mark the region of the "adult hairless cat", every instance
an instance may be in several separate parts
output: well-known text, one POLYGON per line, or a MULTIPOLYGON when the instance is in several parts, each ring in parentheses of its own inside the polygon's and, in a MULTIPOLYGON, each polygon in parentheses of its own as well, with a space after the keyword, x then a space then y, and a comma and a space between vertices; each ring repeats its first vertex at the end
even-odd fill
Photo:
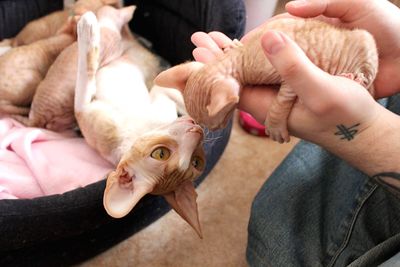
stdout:
POLYGON ((260 38, 268 30, 276 30, 284 32, 296 42, 313 62, 323 70, 334 75, 341 75, 358 81, 373 95, 373 82, 377 73, 378 65, 378 54, 374 38, 367 31, 359 29, 350 30, 337 28, 331 25, 315 19, 287 18, 273 20, 261 27, 242 44, 238 41, 234 41, 231 46, 221 58, 207 64, 196 62, 191 62, 178 65, 159 74, 156 78, 155 83, 161 86, 177 88, 182 91, 187 111, 197 122, 206 126, 210 129, 222 128, 227 123, 239 101, 240 91, 243 86, 252 85, 271 85, 280 84, 280 89, 268 112, 265 122, 267 132, 273 140, 281 142, 288 142, 290 138, 287 127, 287 120, 291 109, 296 100, 296 95, 285 83, 263 54, 260 38))
POLYGON ((205 159, 202 143, 204 134, 202 128, 187 117, 178 118, 176 104, 160 88, 153 88, 149 94, 145 80, 146 75, 151 69, 145 67, 152 58, 141 55, 136 40, 121 35, 121 29, 131 18, 134 10, 132 6, 119 9, 107 6, 99 9, 95 16, 92 12, 85 13, 78 22, 78 65, 75 95, 75 113, 78 124, 88 144, 98 151, 103 157, 116 165, 116 169, 108 175, 106 188, 104 194, 104 206, 109 215, 119 218, 129 213, 143 196, 149 193, 164 196, 169 204, 190 224, 201 238, 201 231, 198 216, 196 199, 197 195, 192 182, 204 171, 205 159))

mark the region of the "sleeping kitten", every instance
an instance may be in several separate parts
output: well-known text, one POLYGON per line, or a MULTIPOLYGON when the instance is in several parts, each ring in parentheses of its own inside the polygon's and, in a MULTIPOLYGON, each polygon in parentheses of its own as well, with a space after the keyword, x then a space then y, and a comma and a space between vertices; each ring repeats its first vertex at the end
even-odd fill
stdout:
POLYGON ((188 113, 199 123, 204 125, 211 129, 221 128, 229 121, 238 102, 241 88, 247 85, 269 85, 280 84, 281 86, 277 96, 269 109, 265 122, 267 134, 275 141, 284 142, 289 142, 289 134, 287 128, 287 120, 291 109, 296 99, 296 95, 285 83, 266 58, 261 47, 260 38, 266 30, 272 29, 281 31, 289 35, 305 52, 310 59, 323 70, 334 75, 342 75, 353 79, 359 82, 373 95, 373 88, 372 84, 378 70, 378 54, 374 39, 367 31, 358 29, 350 30, 336 28, 329 24, 314 19, 287 18, 274 20, 258 30, 257 34, 252 35, 243 45, 238 41, 229 49, 223 57, 206 65, 198 62, 192 62, 176 66, 160 74, 156 79, 156 83, 161 86, 179 88, 183 93, 188 113))
POLYGON ((39 40, 51 37, 57 34, 71 30, 68 24, 71 15, 78 16, 87 11, 94 11, 104 5, 120 5, 120 0, 78 0, 69 9, 68 7, 63 10, 53 12, 47 15, 29 22, 14 38, 6 39, 0 43, 0 47, 5 47, 9 45, 13 47, 29 44, 39 40))
POLYGON ((63 33, 50 38, 37 41, 31 44, 13 48, 0 56, 0 115, 18 115, 27 116, 29 112, 29 108, 34 94, 39 83, 43 80, 49 68, 61 51, 75 41, 75 36, 63 33))
POLYGON ((104 206, 109 215, 119 219, 129 213, 143 196, 149 193, 164 196, 168 202, 197 232, 201 236, 196 199, 197 195, 192 182, 202 174, 205 162, 202 144, 203 130, 188 117, 177 118, 176 104, 164 93, 166 89, 155 89, 149 94, 144 78, 148 69, 140 67, 147 64, 146 57, 138 56, 138 45, 134 40, 121 37, 121 29, 132 17, 134 7, 128 7, 117 10, 111 7, 102 7, 96 16, 90 12, 84 14, 78 24, 78 46, 79 50, 77 80, 75 98, 75 113, 80 128, 87 142, 105 158, 116 165, 116 170, 108 175, 106 188, 104 194, 104 206), (106 60, 108 64, 102 64, 106 60))

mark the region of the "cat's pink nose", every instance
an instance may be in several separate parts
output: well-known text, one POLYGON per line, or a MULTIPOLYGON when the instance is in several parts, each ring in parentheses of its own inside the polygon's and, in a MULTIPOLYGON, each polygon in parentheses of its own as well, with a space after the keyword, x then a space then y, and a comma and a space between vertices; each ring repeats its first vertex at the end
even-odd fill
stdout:
POLYGON ((185 116, 183 117, 182 117, 179 119, 183 122, 191 123, 192 124, 196 124, 196 123, 191 117, 185 116))

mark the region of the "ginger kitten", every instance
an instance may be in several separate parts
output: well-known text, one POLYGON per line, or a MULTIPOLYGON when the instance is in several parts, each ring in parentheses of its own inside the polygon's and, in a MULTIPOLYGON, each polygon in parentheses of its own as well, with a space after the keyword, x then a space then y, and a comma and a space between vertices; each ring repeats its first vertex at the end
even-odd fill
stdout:
POLYGON ((49 68, 61 51, 75 41, 75 36, 63 33, 52 37, 34 42, 31 44, 13 48, 0 56, 0 71, 1 75, 0 84, 0 115, 6 115, 13 116, 17 115, 17 119, 21 116, 29 115, 30 105, 38 85, 45 77, 49 68))

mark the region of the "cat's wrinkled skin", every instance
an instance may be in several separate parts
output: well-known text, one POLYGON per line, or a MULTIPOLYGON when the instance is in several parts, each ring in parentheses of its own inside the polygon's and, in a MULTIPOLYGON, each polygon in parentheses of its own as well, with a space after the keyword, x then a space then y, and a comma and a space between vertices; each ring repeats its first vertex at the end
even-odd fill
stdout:
POLYGON ((109 7, 102 7, 96 16, 90 12, 84 14, 78 24, 78 46, 79 50, 77 82, 75 96, 75 112, 78 124, 87 142, 105 158, 116 165, 116 169, 109 174, 103 200, 105 208, 109 215, 119 219, 129 213, 143 196, 149 193, 164 196, 168 202, 196 231, 201 236, 201 232, 197 209, 196 193, 192 182, 204 171, 205 157, 202 144, 204 134, 201 127, 197 125, 188 117, 177 118, 177 106, 165 92, 165 89, 154 88, 149 94, 145 80, 146 74, 150 69, 148 60, 156 60, 136 53, 142 53, 132 39, 127 40, 120 35, 121 29, 132 17, 133 10, 131 6, 119 10, 109 7), (104 55, 101 51, 105 44, 114 52, 104 55), (100 64, 105 60, 109 61, 107 65, 100 64))
POLYGON ((0 115, 18 115, 27 116, 30 109, 30 105, 37 87, 39 83, 43 80, 49 68, 61 51, 75 41, 75 36, 67 34, 60 34, 53 37, 38 41, 31 44, 18 47, 11 49, 4 54, 0 56, 0 72, 1 76, 0 83, 0 115))
POLYGON ((51 53, 54 46, 49 45, 55 39, 54 35, 65 35, 76 36, 76 19, 86 11, 94 11, 105 5, 121 5, 120 0, 79 0, 69 9, 55 12, 31 22, 13 39, 3 40, 3 44, 7 42, 16 47, 8 51, 4 56, 15 50, 13 63, 3 62, 5 71, 0 68, 0 73, 6 73, 8 78, 0 82, 6 83, 8 88, 12 77, 14 85, 11 93, 0 87, 0 88, 8 98, 2 98, 3 104, 0 111, 9 115, 27 126, 45 128, 56 131, 61 131, 72 128, 76 125, 73 110, 73 104, 74 90, 76 78, 77 48, 76 42, 64 42, 55 59, 51 53), (16 68, 16 63, 31 61, 24 67, 16 68), (46 75, 37 75, 38 69, 46 75), (53 61, 49 62, 42 58, 47 57, 53 61), (36 43, 42 44, 38 49, 36 43), (18 77, 25 71, 24 76, 18 77), (75 16, 68 18, 71 14, 75 16))
POLYGON ((248 85, 269 85, 280 84, 281 86, 278 94, 270 108, 265 121, 266 130, 272 139, 281 142, 288 142, 287 118, 296 99, 294 92, 288 88, 263 53, 260 40, 264 32, 271 29, 284 32, 296 42, 313 62, 322 69, 330 74, 351 77, 363 85, 373 94, 373 88, 372 84, 378 70, 378 55, 374 39, 367 31, 357 29, 353 30, 339 29, 315 19, 284 18, 273 20, 248 39, 244 45, 236 45, 227 51, 223 57, 206 65, 198 62, 191 62, 176 66, 161 73, 156 79, 155 83, 161 86, 178 88, 182 91, 188 113, 199 123, 213 129, 224 127, 231 117, 238 102, 241 88, 248 85))

